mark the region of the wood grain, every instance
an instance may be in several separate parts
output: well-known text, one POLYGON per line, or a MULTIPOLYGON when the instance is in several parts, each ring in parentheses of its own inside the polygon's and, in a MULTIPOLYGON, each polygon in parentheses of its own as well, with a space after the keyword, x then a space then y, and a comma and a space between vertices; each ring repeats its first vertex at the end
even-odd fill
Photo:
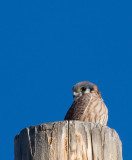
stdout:
POLYGON ((62 122, 47 123, 23 129, 16 137, 15 135, 14 144, 14 152, 15 160, 122 160, 122 145, 118 135, 115 130, 111 129, 110 128, 106 126, 102 126, 98 124, 78 121, 60 121, 62 122))

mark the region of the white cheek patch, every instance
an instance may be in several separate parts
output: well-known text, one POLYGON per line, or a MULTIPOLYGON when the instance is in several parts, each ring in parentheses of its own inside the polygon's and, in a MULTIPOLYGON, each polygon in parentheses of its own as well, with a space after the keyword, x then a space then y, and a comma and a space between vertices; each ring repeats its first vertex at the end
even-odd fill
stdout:
POLYGON ((77 97, 79 94, 77 92, 73 92, 73 96, 77 97))
POLYGON ((85 92, 86 93, 90 93, 90 89, 88 87, 85 92))
POLYGON ((82 92, 78 93, 77 92, 73 92, 73 96, 75 100, 76 99, 82 96, 82 92))

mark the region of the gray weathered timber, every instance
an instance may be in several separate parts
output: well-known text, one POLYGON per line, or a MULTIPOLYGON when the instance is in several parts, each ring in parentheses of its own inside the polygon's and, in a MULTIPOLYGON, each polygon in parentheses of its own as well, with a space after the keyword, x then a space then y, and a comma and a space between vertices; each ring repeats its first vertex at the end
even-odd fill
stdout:
POLYGON ((47 123, 23 129, 15 138, 14 140, 15 160, 122 160, 122 145, 118 135, 115 130, 111 129, 110 128, 106 126, 102 126, 98 124, 78 121, 60 121, 62 122, 47 123))
POLYGON ((37 126, 29 127, 31 128, 26 128, 20 132, 20 134, 16 136, 14 141, 15 155, 15 160, 57 160, 62 159, 66 160, 68 159, 67 155, 68 141, 68 122, 64 121, 62 122, 50 123, 42 124, 37 126))

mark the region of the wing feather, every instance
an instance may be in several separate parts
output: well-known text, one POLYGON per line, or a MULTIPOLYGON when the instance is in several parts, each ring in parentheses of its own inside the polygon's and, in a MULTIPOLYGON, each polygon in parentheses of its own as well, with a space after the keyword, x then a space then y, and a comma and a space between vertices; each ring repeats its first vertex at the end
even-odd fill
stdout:
POLYGON ((79 120, 81 116, 85 111, 89 104, 90 103, 91 95, 92 94, 89 93, 85 94, 74 101, 72 105, 69 109, 64 119, 65 120, 79 120))

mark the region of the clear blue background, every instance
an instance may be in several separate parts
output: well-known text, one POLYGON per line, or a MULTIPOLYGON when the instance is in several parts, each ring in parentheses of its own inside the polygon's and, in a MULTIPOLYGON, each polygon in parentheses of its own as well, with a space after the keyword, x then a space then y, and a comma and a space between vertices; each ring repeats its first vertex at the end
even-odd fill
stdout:
POLYGON ((0 123, 0 160, 10 160, 14 158, 14 145, 13 147, 14 136, 20 132, 23 128, 47 122, 62 121, 67 110, 73 102, 72 93, 72 86, 79 81, 88 80, 98 85, 104 100, 109 110, 109 117, 108 126, 115 129, 118 133, 122 141, 124 160, 131 160, 132 130, 132 55, 132 5, 131 1, 114 0, 108 1, 100 1, 72 0, 24 1, 14 1, 5 0, 0 2, 0 123))

